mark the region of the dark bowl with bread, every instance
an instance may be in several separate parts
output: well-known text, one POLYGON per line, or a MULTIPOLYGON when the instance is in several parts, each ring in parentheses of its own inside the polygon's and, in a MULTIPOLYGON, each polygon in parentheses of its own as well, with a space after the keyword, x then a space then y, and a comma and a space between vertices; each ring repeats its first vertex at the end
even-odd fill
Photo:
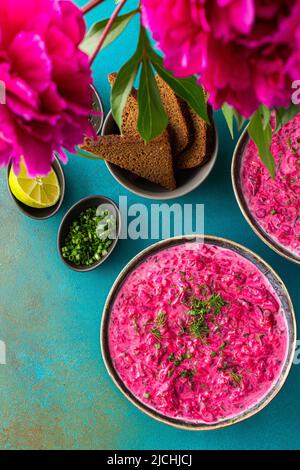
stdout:
MULTIPOLYGON (((101 137, 94 141, 87 138, 80 149, 104 159, 109 170, 114 178, 126 189, 144 198, 161 200, 174 199, 186 195, 201 185, 210 173, 215 163, 218 152, 218 138, 217 131, 210 111, 210 125, 194 113, 173 91, 163 80, 157 77, 157 83, 163 105, 169 118, 168 128, 157 138, 145 144, 137 132, 138 110, 137 91, 133 89, 129 97, 123 113, 122 136, 110 110, 107 116, 102 129, 101 137)), ((116 74, 111 74, 108 78, 112 87, 115 81, 116 74)))

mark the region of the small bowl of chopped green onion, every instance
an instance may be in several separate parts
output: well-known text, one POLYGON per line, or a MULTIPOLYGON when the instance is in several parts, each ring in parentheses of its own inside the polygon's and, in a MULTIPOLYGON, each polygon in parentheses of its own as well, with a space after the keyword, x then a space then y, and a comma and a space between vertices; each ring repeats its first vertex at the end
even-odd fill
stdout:
POLYGON ((58 233, 57 244, 61 259, 70 268, 79 272, 87 272, 96 269, 109 257, 116 245, 119 237, 121 222, 120 213, 116 204, 110 199, 103 196, 91 196, 81 200, 71 207, 64 217, 60 225, 58 233))

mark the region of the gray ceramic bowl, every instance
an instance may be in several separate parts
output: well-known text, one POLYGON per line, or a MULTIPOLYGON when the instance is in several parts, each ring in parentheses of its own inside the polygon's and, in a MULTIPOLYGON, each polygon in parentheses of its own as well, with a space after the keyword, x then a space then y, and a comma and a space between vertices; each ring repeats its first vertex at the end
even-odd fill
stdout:
POLYGON ((94 128, 95 132, 99 135, 101 131, 103 125, 104 119, 104 113, 102 101, 100 96, 95 86, 91 84, 91 87, 93 91, 93 110, 101 114, 97 115, 91 115, 90 117, 90 121, 94 128))
POLYGON ((20 211, 27 216, 33 219, 38 220, 44 220, 49 218, 55 215, 60 209, 64 199, 65 193, 65 179, 63 170, 62 166, 57 157, 54 157, 54 162, 53 160, 52 166, 58 178, 60 186, 61 193, 59 201, 53 206, 48 208, 39 209, 30 207, 24 204, 17 199, 12 193, 9 184, 9 176, 11 168, 11 163, 7 169, 7 183, 9 192, 13 200, 20 211))
MULTIPOLYGON (((178 185, 176 189, 171 191, 163 188, 142 178, 136 178, 129 172, 113 164, 106 162, 107 167, 114 178, 124 187, 131 192, 145 198, 159 200, 168 200, 178 198, 191 192, 203 183, 206 178, 208 177, 214 166, 217 158, 219 144, 217 130, 215 125, 213 122, 214 142, 212 154, 208 161, 202 166, 197 168, 186 170, 178 170, 176 174, 176 178, 178 185)), ((110 111, 105 120, 102 130, 102 135, 119 134, 119 130, 110 111)))
POLYGON ((65 265, 71 269, 78 272, 88 272, 97 268, 107 260, 116 246, 118 241, 121 228, 121 221, 120 212, 116 204, 110 199, 99 195, 95 195, 82 199, 72 206, 65 215, 59 227, 57 239, 57 247, 61 258, 65 265), (73 220, 77 218, 81 212, 93 207, 97 208, 100 204, 106 204, 111 205, 115 213, 117 221, 117 237, 113 241, 108 250, 108 254, 103 257, 98 261, 90 266, 79 266, 69 261, 62 256, 62 247, 64 246, 66 237, 73 220))
POLYGON ((236 199, 243 215, 255 233, 259 236, 262 241, 278 254, 295 263, 300 264, 300 258, 296 256, 274 240, 259 224, 251 212, 244 196, 241 181, 241 173, 244 151, 246 146, 250 139, 246 128, 242 134, 236 146, 233 157, 231 170, 233 187, 236 199))
MULTIPOLYGON (((109 348, 108 335, 111 311, 116 297, 122 286, 128 277, 137 267, 141 263, 150 256, 162 250, 184 243, 195 241, 195 235, 190 237, 188 236, 171 238, 157 243, 147 248, 131 260, 118 276, 108 296, 104 309, 101 328, 101 343, 102 353, 106 367, 111 378, 123 395, 142 412, 159 421, 177 428, 188 430, 211 430, 226 427, 242 421, 256 414, 271 402, 282 388, 288 376, 291 367, 295 352, 296 340, 296 321, 293 306, 288 292, 283 282, 270 266, 256 254, 244 247, 234 242, 217 237, 205 235, 204 239, 205 243, 219 246, 234 251, 251 262, 261 271, 268 280, 280 298, 284 314, 287 322, 288 334, 288 351, 281 375, 265 397, 260 402, 233 418, 223 420, 213 424, 203 424, 187 422, 180 419, 169 418, 150 408, 136 398, 127 388, 119 376, 114 367, 109 348)), ((198 235, 199 239, 203 241, 203 235, 198 235)))

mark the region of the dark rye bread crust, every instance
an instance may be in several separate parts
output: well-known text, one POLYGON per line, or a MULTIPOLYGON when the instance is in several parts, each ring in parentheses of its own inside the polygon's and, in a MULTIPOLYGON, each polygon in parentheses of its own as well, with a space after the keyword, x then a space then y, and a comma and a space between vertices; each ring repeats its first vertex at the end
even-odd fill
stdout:
POLYGON ((168 128, 171 141, 172 150, 175 157, 187 147, 190 141, 189 126, 186 117, 186 107, 184 102, 180 99, 166 82, 157 74, 156 79, 162 103, 169 119, 169 124, 168 128))
POLYGON ((176 182, 174 177, 171 147, 168 139, 163 136, 152 141, 146 144, 141 140, 133 136, 123 135, 109 135, 101 137, 94 141, 90 139, 86 138, 84 144, 80 146, 80 149, 99 156, 109 162, 116 165, 152 182, 160 185, 169 190, 174 190, 176 187, 176 182))
MULTIPOLYGON (((190 169, 198 167, 206 163, 212 154, 215 137, 215 132, 213 126, 208 124, 191 109, 186 109, 186 117, 189 121, 190 131, 190 144, 175 160, 175 165, 177 169, 190 169)), ((211 107, 208 111, 210 121, 212 117, 211 107)))

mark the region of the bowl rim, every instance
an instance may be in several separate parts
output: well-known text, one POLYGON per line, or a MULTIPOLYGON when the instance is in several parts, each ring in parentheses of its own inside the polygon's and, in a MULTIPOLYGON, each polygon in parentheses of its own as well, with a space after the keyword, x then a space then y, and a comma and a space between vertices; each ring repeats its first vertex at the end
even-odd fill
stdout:
POLYGON ((213 235, 194 234, 168 238, 157 242, 147 247, 141 251, 130 260, 120 272, 112 286, 106 300, 103 310, 100 329, 100 344, 103 361, 109 375, 112 381, 122 394, 126 398, 138 409, 151 418, 175 428, 190 431, 208 431, 225 428, 246 420, 257 414, 267 406, 279 393, 283 387, 289 375, 293 362, 297 338, 297 329, 295 312, 290 295, 286 286, 278 274, 264 259, 248 248, 234 241, 213 235), (109 352, 108 341, 108 331, 111 309, 116 295, 127 276, 131 273, 133 269, 148 257, 160 250, 169 248, 171 246, 189 242, 195 239, 196 236, 211 244, 225 244, 227 249, 237 250, 252 257, 270 273, 276 280, 284 293, 287 302, 289 315, 291 321, 287 355, 281 375, 274 387, 263 400, 244 413, 212 424, 186 422, 182 420, 167 417, 146 405, 133 395, 118 375, 109 352))
MULTIPOLYGON (((156 193, 148 194, 141 189, 129 188, 116 174, 114 170, 114 165, 106 161, 104 161, 110 173, 115 180, 124 188, 131 193, 143 198, 153 200, 171 200, 180 198, 189 194, 199 187, 210 175, 214 167, 218 157, 219 151, 219 138, 218 129, 216 125, 215 121, 212 116, 212 124, 214 132, 214 148, 211 156, 207 162, 200 167, 196 167, 192 169, 182 170, 183 171, 199 170, 203 168, 207 165, 209 169, 206 175, 200 182, 195 178, 196 181, 189 187, 185 187, 189 185, 186 183, 181 187, 179 187, 174 190, 167 190, 163 192, 158 195, 156 193)), ((104 133, 106 126, 111 119, 114 120, 111 108, 105 118, 102 128, 101 132, 101 136, 109 135, 104 133)))
MULTIPOLYGON (((35 209, 28 206, 28 212, 26 209, 27 206, 17 199, 13 194, 10 187, 9 182, 9 177, 10 171, 12 167, 12 163, 11 161, 7 167, 6 175, 7 183, 7 187, 10 195, 15 204, 22 213, 26 216, 34 220, 46 220, 56 215, 60 210, 63 203, 65 197, 66 185, 66 181, 65 176, 62 165, 58 157, 54 153, 54 157, 51 166, 53 170, 57 173, 53 167, 54 161, 58 168, 60 173, 57 177, 58 179, 61 178, 60 193, 60 197, 58 201, 54 206, 47 208, 49 211, 48 215, 35 215, 33 211, 32 214, 30 211, 35 209)), ((43 210, 43 208, 36 210, 43 210)))
POLYGON ((248 124, 242 133, 238 141, 234 150, 231 167, 231 176, 232 184, 236 200, 242 214, 249 225, 254 232, 269 248, 282 257, 296 264, 300 264, 300 259, 295 256, 274 240, 260 227, 255 218, 250 215, 250 208, 247 212, 248 207, 245 199, 243 196, 240 178, 240 171, 243 155, 243 150, 251 137, 247 134, 248 124))
POLYGON ((64 215, 60 223, 57 233, 57 249, 59 253, 61 259, 66 266, 70 269, 77 272, 89 272, 95 270, 107 260, 114 250, 119 240, 121 231, 121 226, 122 222, 120 209, 116 203, 111 199, 105 196, 99 195, 92 195, 83 198, 79 200, 71 206, 68 210, 64 215), (118 227, 117 235, 109 249, 108 253, 98 261, 93 264, 93 265, 85 267, 83 266, 77 266, 74 264, 72 264, 68 261, 62 256, 61 249, 60 238, 62 230, 66 222, 67 217, 80 205, 95 198, 99 198, 99 204, 101 200, 112 205, 116 209, 117 219, 117 229, 118 227))
POLYGON ((101 134, 105 119, 104 107, 102 99, 98 90, 94 82, 90 86, 92 89, 98 100, 101 110, 101 121, 99 125, 99 127, 97 131, 95 129, 97 136, 101 135, 101 134))

